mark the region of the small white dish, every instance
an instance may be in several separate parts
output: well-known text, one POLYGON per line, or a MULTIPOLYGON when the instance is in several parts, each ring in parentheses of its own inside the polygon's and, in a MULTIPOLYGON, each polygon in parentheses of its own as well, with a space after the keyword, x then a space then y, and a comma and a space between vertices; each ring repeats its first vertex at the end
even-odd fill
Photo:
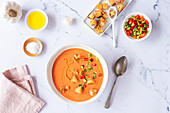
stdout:
POLYGON ((106 63, 104 59, 97 51, 90 47, 85 45, 79 44, 72 44, 74 45, 70 45, 64 46, 58 49, 50 59, 47 66, 47 79, 50 86, 52 90, 56 95, 57 96, 62 100, 68 103, 75 104, 86 104, 90 103, 94 101, 101 95, 105 88, 107 84, 108 78, 108 68, 106 63), (72 48, 78 48, 83 49, 90 52, 96 56, 96 58, 97 56, 99 60, 102 65, 103 69, 104 75, 103 81, 100 89, 96 96, 95 96, 92 98, 86 101, 80 102, 78 102, 72 101, 68 99, 61 95, 59 91, 56 88, 53 82, 52 73, 52 71, 53 65, 56 59, 62 52, 66 50, 70 49, 72 48))
POLYGON ((124 19, 122 26, 123 31, 125 35, 129 40, 136 41, 142 41, 149 37, 150 34, 152 30, 152 24, 150 19, 146 14, 138 12, 134 12, 130 14, 124 19), (125 24, 125 21, 126 23, 131 16, 136 16, 138 14, 139 15, 143 15, 143 16, 147 21, 148 19, 149 25, 149 29, 148 27, 149 32, 146 36, 140 39, 134 39, 130 36, 128 36, 127 37, 126 32, 124 28, 125 24))
POLYGON ((41 31, 45 29, 47 27, 48 23, 48 16, 47 15, 43 10, 39 9, 32 9, 28 11, 25 17, 25 24, 29 30, 30 29, 32 31, 41 31), (33 12, 35 12, 36 11, 41 12, 45 17, 46 18, 46 22, 44 26, 40 29, 36 30, 29 27, 27 20, 29 15, 33 12))

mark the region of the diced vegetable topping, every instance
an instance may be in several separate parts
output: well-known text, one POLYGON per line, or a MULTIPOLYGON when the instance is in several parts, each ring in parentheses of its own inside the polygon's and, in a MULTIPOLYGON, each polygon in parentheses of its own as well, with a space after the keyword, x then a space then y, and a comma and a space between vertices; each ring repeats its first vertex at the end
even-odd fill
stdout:
POLYGON ((84 58, 84 61, 88 61, 88 58, 84 58))
POLYGON ((88 75, 85 75, 85 77, 88 77, 88 75))
POLYGON ((97 76, 102 77, 102 73, 98 73, 100 74, 97 76))
POLYGON ((97 78, 95 77, 97 76, 93 76, 93 79, 97 78))
POLYGON ((82 65, 81 68, 82 70, 84 67, 84 65, 82 65))
POLYGON ((83 79, 83 80, 86 84, 87 80, 87 79, 83 79))
POLYGON ((88 57, 92 57, 92 54, 88 54, 88 57))
POLYGON ((96 66, 96 63, 93 63, 92 66, 96 66))
POLYGON ((93 75, 96 75, 97 73, 98 72, 94 72, 93 75))
POLYGON ((125 22, 125 24, 124 28, 126 32, 126 35, 129 36, 133 37, 133 39, 140 39, 146 36, 149 32, 148 27, 149 29, 149 22, 141 15, 137 15, 135 16, 131 16, 128 20, 128 22, 125 22))

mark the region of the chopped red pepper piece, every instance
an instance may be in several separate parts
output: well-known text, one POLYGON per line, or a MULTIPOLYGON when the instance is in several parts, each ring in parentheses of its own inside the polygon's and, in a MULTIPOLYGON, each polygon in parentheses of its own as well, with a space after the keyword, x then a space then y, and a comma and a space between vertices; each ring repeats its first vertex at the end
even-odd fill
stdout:
POLYGON ((84 83, 83 87, 87 87, 86 83, 85 85, 84 83))
POLYGON ((94 63, 93 62, 92 66, 96 66, 98 64, 94 63))
POLYGON ((84 58, 84 61, 88 61, 88 58, 84 58))
POLYGON ((84 79, 87 78, 83 75, 84 76, 80 76, 80 79, 84 79))
POLYGON ((97 76, 102 77, 102 73, 98 73, 100 74, 97 76))

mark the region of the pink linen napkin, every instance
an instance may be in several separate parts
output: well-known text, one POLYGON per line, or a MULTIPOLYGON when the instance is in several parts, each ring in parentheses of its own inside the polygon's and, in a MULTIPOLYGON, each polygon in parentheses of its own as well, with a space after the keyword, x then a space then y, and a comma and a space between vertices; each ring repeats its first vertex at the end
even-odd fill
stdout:
POLYGON ((45 103, 45 102, 36 97, 36 94, 33 81, 31 75, 28 74, 28 71, 26 66, 20 66, 22 67, 18 67, 8 70, 6 70, 0 77, 0 113, 37 113, 41 110, 45 103))

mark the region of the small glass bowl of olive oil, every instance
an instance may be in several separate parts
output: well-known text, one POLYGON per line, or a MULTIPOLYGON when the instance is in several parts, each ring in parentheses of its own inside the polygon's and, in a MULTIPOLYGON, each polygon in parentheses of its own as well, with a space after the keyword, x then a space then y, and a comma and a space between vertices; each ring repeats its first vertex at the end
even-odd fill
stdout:
POLYGON ((41 31, 45 29, 48 23, 48 16, 47 15, 43 10, 39 9, 31 9, 26 15, 25 19, 25 23, 28 28, 33 31, 41 31))

